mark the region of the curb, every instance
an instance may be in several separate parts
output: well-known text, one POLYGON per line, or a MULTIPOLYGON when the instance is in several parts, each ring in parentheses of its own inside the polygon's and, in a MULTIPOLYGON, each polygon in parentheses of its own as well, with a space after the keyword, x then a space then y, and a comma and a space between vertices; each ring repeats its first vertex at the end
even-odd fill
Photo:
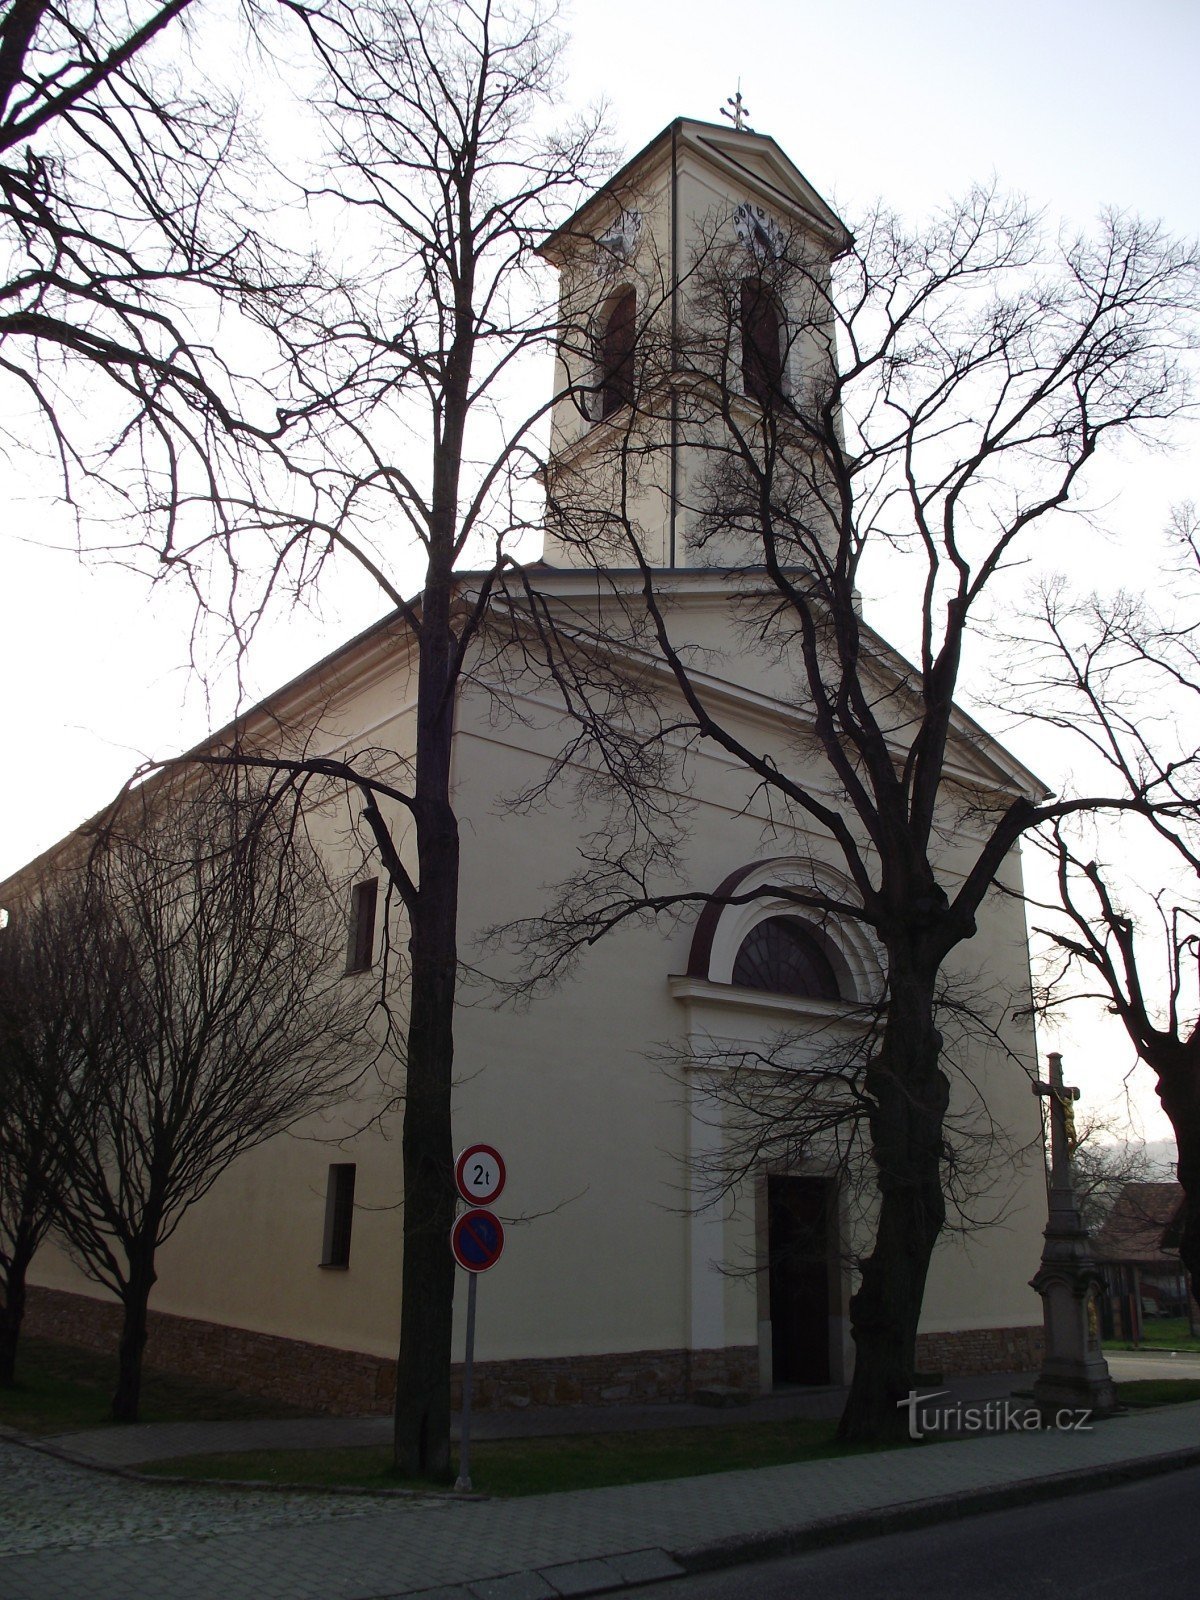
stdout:
POLYGON ((670 1552, 687 1573, 699 1573, 755 1561, 771 1559, 924 1527, 994 1511, 1015 1508, 1047 1499, 1058 1499, 1162 1475, 1200 1465, 1200 1445, 1156 1456, 1136 1457, 1119 1462, 1022 1480, 996 1488, 985 1488, 886 1506, 873 1511, 849 1513, 801 1527, 742 1537, 737 1536, 688 1549, 670 1552))
POLYGON ((875 1511, 828 1518, 807 1527, 729 1539, 685 1549, 645 1549, 472 1580, 432 1589, 398 1592, 387 1600, 569 1600, 622 1592, 676 1579, 858 1541, 1044 1500, 1057 1499, 1200 1465, 1199 1446, 1176 1452, 1020 1481, 996 1490, 984 1489, 895 1505, 875 1511))

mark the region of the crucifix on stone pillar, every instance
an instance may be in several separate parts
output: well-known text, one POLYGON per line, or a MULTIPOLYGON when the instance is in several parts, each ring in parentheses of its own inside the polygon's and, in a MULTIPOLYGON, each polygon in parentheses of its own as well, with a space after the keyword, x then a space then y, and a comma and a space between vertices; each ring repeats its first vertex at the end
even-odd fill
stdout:
POLYGON ((1070 1161, 1075 1146, 1074 1105, 1080 1089, 1064 1085, 1061 1054, 1050 1054, 1048 1081, 1036 1081, 1032 1091, 1049 1102, 1051 1159, 1048 1217, 1041 1264, 1031 1284, 1042 1297, 1046 1348, 1042 1368, 1034 1386, 1034 1396, 1045 1415, 1057 1417, 1062 1410, 1083 1409, 1097 1416, 1109 1415, 1116 1407, 1115 1391, 1101 1350, 1095 1300, 1102 1286, 1102 1275, 1091 1255, 1089 1238, 1076 1208, 1070 1161))
POLYGON ((1074 1102, 1079 1099, 1080 1089, 1063 1085, 1062 1054, 1052 1052, 1049 1056, 1049 1081, 1036 1081, 1032 1092, 1049 1100, 1051 1163, 1051 1188, 1073 1189, 1070 1160, 1077 1144, 1074 1115, 1074 1102))

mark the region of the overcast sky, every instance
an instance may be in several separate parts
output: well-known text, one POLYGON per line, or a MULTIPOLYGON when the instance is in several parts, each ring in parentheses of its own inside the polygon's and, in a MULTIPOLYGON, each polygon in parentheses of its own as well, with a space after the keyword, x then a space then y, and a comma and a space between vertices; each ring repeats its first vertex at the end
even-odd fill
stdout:
MULTIPOLYGON (((630 155, 678 114, 714 121, 739 79, 755 130, 775 137, 820 192, 849 216, 880 195, 904 212, 923 213, 970 182, 994 176, 1077 226, 1106 206, 1139 211, 1186 235, 1200 234, 1200 186, 1197 182, 1196 85, 1200 59, 1200 6, 1183 0, 1145 0, 1136 8, 1106 0, 1060 0, 969 6, 958 0, 841 0, 836 4, 776 4, 761 0, 645 5, 622 0, 578 0, 566 17, 575 39, 566 62, 565 101, 575 105, 606 97, 617 136, 630 155)), ((40 547, 64 539, 64 522, 13 462, 15 498, 0 521, 0 728, 8 778, 0 792, 0 877, 28 859, 103 804, 134 764, 191 743, 228 704, 211 707, 187 675, 187 606, 164 598, 151 601, 136 575, 79 566, 72 553, 40 547)), ((1148 565, 1172 500, 1200 493, 1190 473, 1196 435, 1172 458, 1125 458, 1104 482, 1111 520, 1128 542, 1085 551, 1090 577, 1135 582, 1148 565)), ((332 612, 323 625, 294 626, 263 655, 254 688, 262 693, 366 619, 332 612)))

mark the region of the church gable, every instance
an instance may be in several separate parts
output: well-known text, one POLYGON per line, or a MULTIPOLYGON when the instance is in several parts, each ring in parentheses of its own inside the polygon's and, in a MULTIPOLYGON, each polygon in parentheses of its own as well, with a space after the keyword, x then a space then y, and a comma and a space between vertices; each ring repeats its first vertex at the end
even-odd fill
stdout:
POLYGON ((848 234, 843 223, 804 176, 769 137, 710 125, 684 122, 683 142, 711 165, 719 169, 727 180, 754 191, 756 199, 799 213, 801 219, 829 236, 836 249, 848 242, 848 234))

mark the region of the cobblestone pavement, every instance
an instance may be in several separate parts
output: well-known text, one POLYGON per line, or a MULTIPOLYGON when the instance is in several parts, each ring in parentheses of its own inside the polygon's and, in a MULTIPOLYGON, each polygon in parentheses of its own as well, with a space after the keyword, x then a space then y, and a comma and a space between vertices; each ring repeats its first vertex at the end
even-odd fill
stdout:
MULTIPOLYGON (((197 1535, 210 1536, 361 1517, 372 1508, 372 1502, 345 1497, 263 1492, 238 1493, 167 1485, 149 1485, 77 1467, 31 1449, 0 1441, 0 1557, 55 1551, 68 1551, 197 1535)), ((411 1508, 418 1501, 396 1501, 397 1509, 411 1508)))

